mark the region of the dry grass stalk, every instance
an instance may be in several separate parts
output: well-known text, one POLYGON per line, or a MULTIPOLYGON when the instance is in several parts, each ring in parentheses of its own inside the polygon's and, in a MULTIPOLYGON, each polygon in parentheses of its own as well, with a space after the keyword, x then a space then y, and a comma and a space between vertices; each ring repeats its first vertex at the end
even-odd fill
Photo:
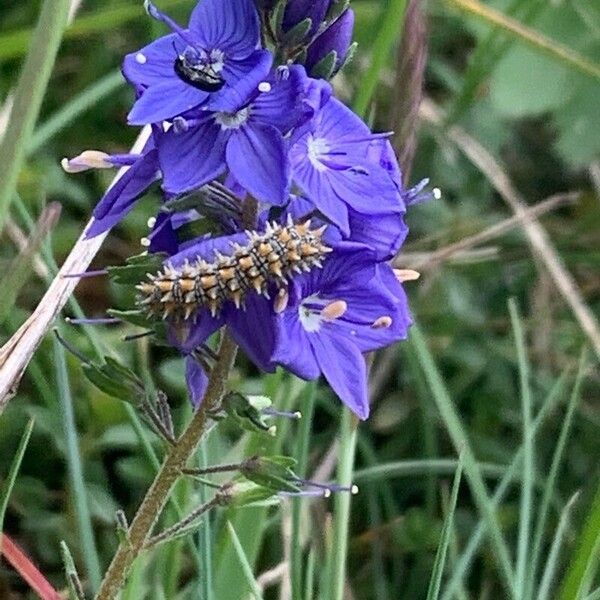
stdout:
POLYGON ((417 136, 419 108, 423 97, 424 76, 427 57, 427 34, 426 19, 423 9, 421 0, 409 0, 406 10, 404 27, 401 43, 398 49, 396 70, 393 89, 392 112, 390 116, 390 122, 395 134, 393 138, 393 144, 403 171, 404 183, 408 182, 417 145, 417 136))
MULTIPOLYGON (((575 280, 564 264, 546 231, 538 221, 527 219, 527 205, 513 185, 506 172, 501 165, 484 146, 459 127, 455 126, 445 130, 445 134, 489 180, 500 195, 521 221, 521 225, 533 250, 548 271, 555 285, 569 306, 591 344, 596 354, 600 359, 600 326, 595 316, 583 299, 582 294, 575 280)), ((420 114, 424 120, 438 127, 443 127, 443 113, 432 101, 427 99, 422 103, 420 114)))
POLYGON ((407 262, 406 256, 401 254, 394 261, 394 267, 407 267, 424 271, 429 271, 437 267, 442 263, 475 247, 495 239, 517 227, 523 227, 525 221, 531 222, 543 215, 564 205, 576 201, 581 195, 577 192, 563 194, 557 194, 526 210, 521 214, 517 214, 487 228, 476 234, 464 238, 431 253, 424 253, 419 257, 415 257, 407 262))
MULTIPOLYGON (((107 234, 86 240, 84 230, 51 285, 33 313, 0 350, 0 415, 7 403, 15 394, 22 376, 35 351, 79 282, 78 278, 64 278, 65 275, 85 272, 100 249, 107 234)), ((143 129, 131 150, 131 152, 140 152, 150 135, 150 127, 143 129)), ((127 169, 121 169, 116 176, 111 185, 115 184, 127 169)))

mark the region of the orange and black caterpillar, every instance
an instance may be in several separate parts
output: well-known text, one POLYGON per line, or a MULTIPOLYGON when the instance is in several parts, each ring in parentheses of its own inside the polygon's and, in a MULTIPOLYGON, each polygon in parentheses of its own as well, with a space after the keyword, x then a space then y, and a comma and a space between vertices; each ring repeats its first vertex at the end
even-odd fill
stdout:
POLYGON ((290 219, 286 225, 267 224, 264 234, 247 230, 248 244, 232 244, 232 255, 226 255, 216 252, 212 263, 201 258, 178 267, 168 265, 156 275, 148 275, 149 280, 136 286, 140 293, 138 304, 150 317, 166 319, 185 320, 189 319, 202 309, 208 309, 214 317, 218 315, 226 302, 231 301, 238 308, 243 307, 246 295, 253 292, 268 298, 271 284, 278 290, 275 310, 283 310, 287 301, 287 284, 294 273, 310 272, 314 268, 321 268, 323 259, 333 250, 324 244, 322 239, 326 226, 312 230, 310 221, 294 224, 290 219))

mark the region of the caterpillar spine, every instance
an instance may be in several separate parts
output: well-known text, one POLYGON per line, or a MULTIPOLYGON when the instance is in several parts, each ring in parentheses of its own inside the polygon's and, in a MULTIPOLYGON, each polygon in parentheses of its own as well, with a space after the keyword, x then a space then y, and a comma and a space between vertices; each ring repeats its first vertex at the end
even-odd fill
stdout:
POLYGON ((293 223, 290 217, 286 225, 268 222, 264 232, 246 231, 248 242, 244 245, 238 243, 232 244, 232 254, 224 254, 215 250, 213 262, 200 258, 191 262, 187 261, 179 268, 168 263, 157 275, 148 274, 148 280, 136 286, 139 292, 138 304, 150 318, 189 320, 202 309, 208 309, 213 316, 218 316, 226 302, 232 302, 237 309, 245 308, 244 302, 248 293, 255 293, 270 299, 269 289, 276 288, 275 310, 282 310, 286 305, 288 283, 293 275, 311 271, 315 268, 322 268, 323 261, 332 250, 322 242, 326 226, 311 230, 311 222, 293 223))

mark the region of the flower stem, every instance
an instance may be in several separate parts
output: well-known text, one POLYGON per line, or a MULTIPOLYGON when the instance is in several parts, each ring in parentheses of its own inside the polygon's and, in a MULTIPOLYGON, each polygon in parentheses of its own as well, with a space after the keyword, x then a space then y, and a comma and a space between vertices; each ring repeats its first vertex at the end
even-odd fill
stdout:
MULTIPOLYGON (((335 544, 331 559, 329 600, 342 600, 344 596, 344 588, 346 576, 346 563, 348 543, 351 499, 351 494, 337 494, 335 501, 335 508, 333 525, 335 544)), ((345 486, 351 486, 357 441, 357 431, 358 421, 348 409, 343 409, 340 429, 340 446, 338 452, 338 464, 337 479, 339 484, 345 486)))
POLYGON ((121 543, 104 578, 95 600, 114 600, 122 587, 133 562, 142 551, 162 510, 167 502, 170 493, 188 461, 196 449, 206 428, 207 414, 217 406, 224 396, 229 374, 234 363, 237 352, 237 346, 227 332, 220 347, 217 362, 211 374, 208 387, 204 399, 187 428, 168 453, 152 485, 148 491, 129 528, 127 539, 121 543))

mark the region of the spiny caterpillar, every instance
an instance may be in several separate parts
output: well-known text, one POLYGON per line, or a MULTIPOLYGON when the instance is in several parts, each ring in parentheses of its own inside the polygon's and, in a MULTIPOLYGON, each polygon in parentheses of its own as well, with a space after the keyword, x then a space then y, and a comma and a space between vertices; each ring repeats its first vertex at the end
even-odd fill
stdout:
POLYGON ((178 267, 168 265, 156 275, 148 275, 149 281, 136 286, 140 293, 138 304, 152 317, 166 319, 187 320, 203 308, 208 309, 213 316, 217 316, 226 302, 231 301, 238 308, 242 308, 247 294, 252 291, 269 299, 269 288, 272 283, 278 292, 274 310, 282 311, 287 303, 287 284, 294 273, 310 272, 314 268, 321 268, 323 259, 333 250, 322 243, 322 239, 326 226, 312 230, 310 221, 294 224, 290 218, 285 226, 267 223, 265 232, 247 231, 248 243, 244 245, 232 244, 232 255, 224 255, 216 250, 214 262, 209 262, 201 258, 178 267))

